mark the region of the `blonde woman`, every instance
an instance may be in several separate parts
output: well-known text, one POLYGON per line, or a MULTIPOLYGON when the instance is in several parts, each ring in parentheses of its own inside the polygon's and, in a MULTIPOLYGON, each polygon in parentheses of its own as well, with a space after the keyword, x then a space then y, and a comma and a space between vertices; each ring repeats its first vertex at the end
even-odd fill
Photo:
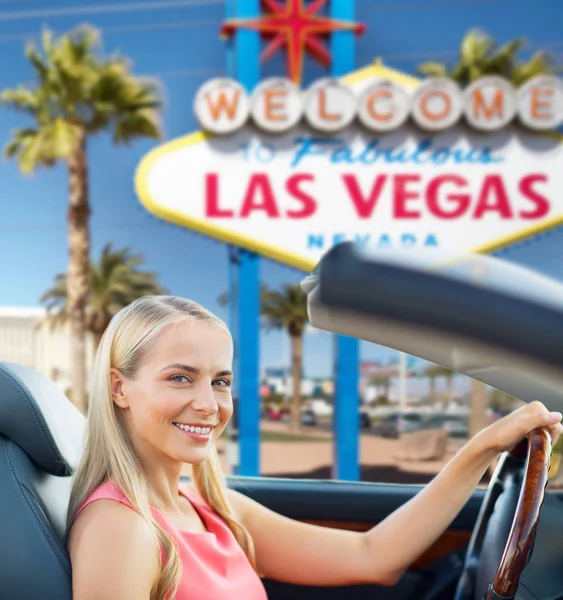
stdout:
POLYGON ((67 544, 73 569, 73 600, 224 600, 228 599, 265 600, 265 591, 259 575, 297 584, 330 586, 366 583, 393 584, 418 556, 438 538, 459 512, 498 453, 510 448, 537 426, 548 426, 555 441, 561 433, 561 413, 551 413, 540 403, 531 404, 490 426, 469 442, 420 494, 367 533, 341 531, 300 523, 274 513, 244 495, 226 488, 219 468, 215 442, 233 414, 231 393, 233 348, 230 333, 223 322, 196 303, 174 296, 143 297, 116 314, 101 341, 94 366, 85 451, 75 477, 68 515, 67 544), (185 462, 193 465, 193 488, 180 486, 180 475, 185 462))

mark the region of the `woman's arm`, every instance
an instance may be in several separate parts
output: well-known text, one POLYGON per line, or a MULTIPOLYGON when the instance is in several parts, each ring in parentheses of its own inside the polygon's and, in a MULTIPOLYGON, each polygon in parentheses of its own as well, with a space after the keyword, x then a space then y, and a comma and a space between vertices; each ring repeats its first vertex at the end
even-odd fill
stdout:
POLYGON ((548 426, 555 440, 561 433, 560 414, 551 415, 541 403, 532 403, 487 428, 469 442, 449 463, 433 481, 411 500, 366 533, 337 530, 298 522, 277 514, 242 494, 230 490, 234 508, 254 539, 259 571, 268 577, 301 585, 346 585, 368 583, 393 585, 415 560, 440 537, 469 499, 489 465, 499 453, 510 448, 536 427, 548 426))
POLYGON ((133 510, 113 500, 103 499, 92 503, 84 509, 74 524, 69 541, 69 550, 72 567, 73 600, 150 600, 151 591, 159 572, 159 561, 158 546, 149 525, 133 510))
POLYGON ((470 497, 493 457, 480 454, 473 444, 468 444, 433 481, 411 500, 380 523, 365 533, 346 531, 302 523, 279 515, 241 494, 231 491, 232 503, 254 539, 259 570, 267 577, 301 585, 348 585, 366 583, 389 585, 396 583, 403 573, 445 530, 470 497))

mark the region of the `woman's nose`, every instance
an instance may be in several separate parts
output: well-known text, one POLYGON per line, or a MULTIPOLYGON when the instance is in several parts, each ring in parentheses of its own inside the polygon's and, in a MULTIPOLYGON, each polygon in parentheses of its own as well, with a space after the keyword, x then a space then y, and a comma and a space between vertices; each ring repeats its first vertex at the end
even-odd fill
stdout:
POLYGON ((204 412, 207 414, 212 414, 216 412, 218 408, 217 402, 215 398, 214 392, 211 386, 207 384, 203 384, 197 387, 194 398, 192 402, 192 408, 197 411, 204 412))

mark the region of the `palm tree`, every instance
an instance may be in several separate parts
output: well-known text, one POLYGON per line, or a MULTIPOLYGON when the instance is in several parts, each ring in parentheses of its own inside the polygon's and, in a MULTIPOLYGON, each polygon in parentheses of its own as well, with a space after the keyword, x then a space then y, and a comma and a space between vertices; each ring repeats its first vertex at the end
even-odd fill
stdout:
POLYGON ((262 290, 261 311, 266 329, 286 329, 291 339, 292 351, 292 391, 290 427, 298 430, 301 420, 301 390, 302 368, 302 339, 308 322, 307 299, 299 284, 285 284, 281 290, 273 290, 266 287, 262 290))
POLYGON ((112 130, 114 144, 124 144, 138 137, 160 138, 158 116, 161 106, 159 91, 155 82, 134 77, 126 60, 115 56, 101 59, 96 52, 99 41, 98 31, 88 27, 81 27, 56 39, 48 31, 43 34, 41 48, 31 45, 27 46, 25 53, 35 74, 35 83, 32 87, 23 85, 1 92, 0 98, 5 104, 30 116, 33 122, 30 126, 15 130, 5 149, 6 156, 15 159, 21 172, 28 175, 40 167, 50 167, 59 162, 66 162, 69 182, 68 240, 69 252, 68 275, 66 279, 68 304, 67 311, 71 327, 72 392, 73 400, 80 410, 85 410, 85 350, 86 312, 88 293, 90 241, 89 226, 90 211, 87 154, 87 143, 90 136, 105 130, 112 130))
MULTIPOLYGON (((142 296, 167 293, 165 289, 158 284, 155 273, 139 269, 144 262, 141 254, 131 254, 128 248, 114 250, 109 242, 103 249, 97 264, 90 262, 89 273, 89 288, 86 307, 86 330, 93 334, 97 346, 112 317, 121 309, 142 296)), ((69 320, 67 273, 61 273, 56 276, 54 285, 44 293, 41 299, 50 313, 53 325, 61 324, 69 320)))
POLYGON ((523 39, 512 40, 499 49, 493 37, 478 29, 472 29, 464 37, 461 43, 457 64, 450 70, 446 64, 438 62, 427 62, 422 64, 417 68, 418 72, 426 76, 447 77, 457 82, 463 88, 484 75, 499 75, 509 80, 517 87, 538 75, 552 73, 557 70, 549 56, 543 52, 537 52, 526 62, 517 61, 517 54, 524 43, 523 39))
POLYGON ((428 395, 429 395, 430 402, 433 402, 435 397, 436 379, 436 375, 434 372, 435 367, 434 365, 426 369, 425 373, 429 380, 429 391, 428 395))
POLYGON ((469 433, 470 437, 474 437, 480 431, 488 425, 487 410, 489 403, 485 384, 475 379, 471 379, 471 404, 469 420, 469 433))
POLYGON ((369 377, 370 382, 375 386, 376 390, 376 398, 380 398, 382 394, 381 393, 381 389, 383 389, 383 396, 388 399, 389 397, 389 392, 391 384, 391 379, 388 375, 384 374, 377 374, 369 377))
MULTIPOLYGON (((299 284, 285 284, 281 290, 272 290, 262 283, 260 287, 261 307, 261 326, 268 330, 285 328, 290 336, 292 347, 292 394, 290 428, 295 429, 299 428, 301 417, 301 399, 300 395, 302 374, 302 337, 308 322, 307 303, 307 297, 302 291, 299 284)), ((226 306, 230 301, 230 292, 224 291, 217 299, 219 305, 226 306)))
POLYGON ((439 378, 446 378, 447 389, 446 393, 447 401, 447 405, 451 404, 453 397, 453 378, 455 374, 453 371, 446 367, 437 364, 433 364, 428 367, 425 372, 430 381, 430 389, 429 396, 432 401, 435 395, 435 381, 439 378))

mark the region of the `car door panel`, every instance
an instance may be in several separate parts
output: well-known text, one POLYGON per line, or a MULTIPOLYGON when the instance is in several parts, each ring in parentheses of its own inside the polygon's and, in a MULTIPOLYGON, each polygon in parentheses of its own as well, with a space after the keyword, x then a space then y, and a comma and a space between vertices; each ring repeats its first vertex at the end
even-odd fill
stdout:
MULTIPOLYGON (((412 498, 420 490, 421 486, 413 486, 330 481, 294 480, 288 479, 231 477, 229 481, 229 486, 245 494, 273 510, 291 518, 320 525, 358 531, 364 531, 375 525, 412 498)), ((317 599, 342 600, 352 592, 357 599, 369 598, 373 600, 428 600, 446 598, 453 588, 461 569, 463 555, 467 546, 485 491, 480 489, 476 492, 456 519, 449 530, 416 561, 402 579, 393 587, 370 585, 334 588, 297 586, 265 579, 269 599, 313 600, 317 599)))
MULTIPOLYGON (((275 511, 290 517, 302 520, 329 521, 344 523, 358 523, 374 525, 415 496, 423 487, 415 485, 403 485, 356 482, 294 479, 230 477, 228 481, 230 487, 244 493, 275 511)), ((477 489, 473 496, 452 524, 452 530, 471 532, 481 503, 485 493, 485 489, 477 489)))

